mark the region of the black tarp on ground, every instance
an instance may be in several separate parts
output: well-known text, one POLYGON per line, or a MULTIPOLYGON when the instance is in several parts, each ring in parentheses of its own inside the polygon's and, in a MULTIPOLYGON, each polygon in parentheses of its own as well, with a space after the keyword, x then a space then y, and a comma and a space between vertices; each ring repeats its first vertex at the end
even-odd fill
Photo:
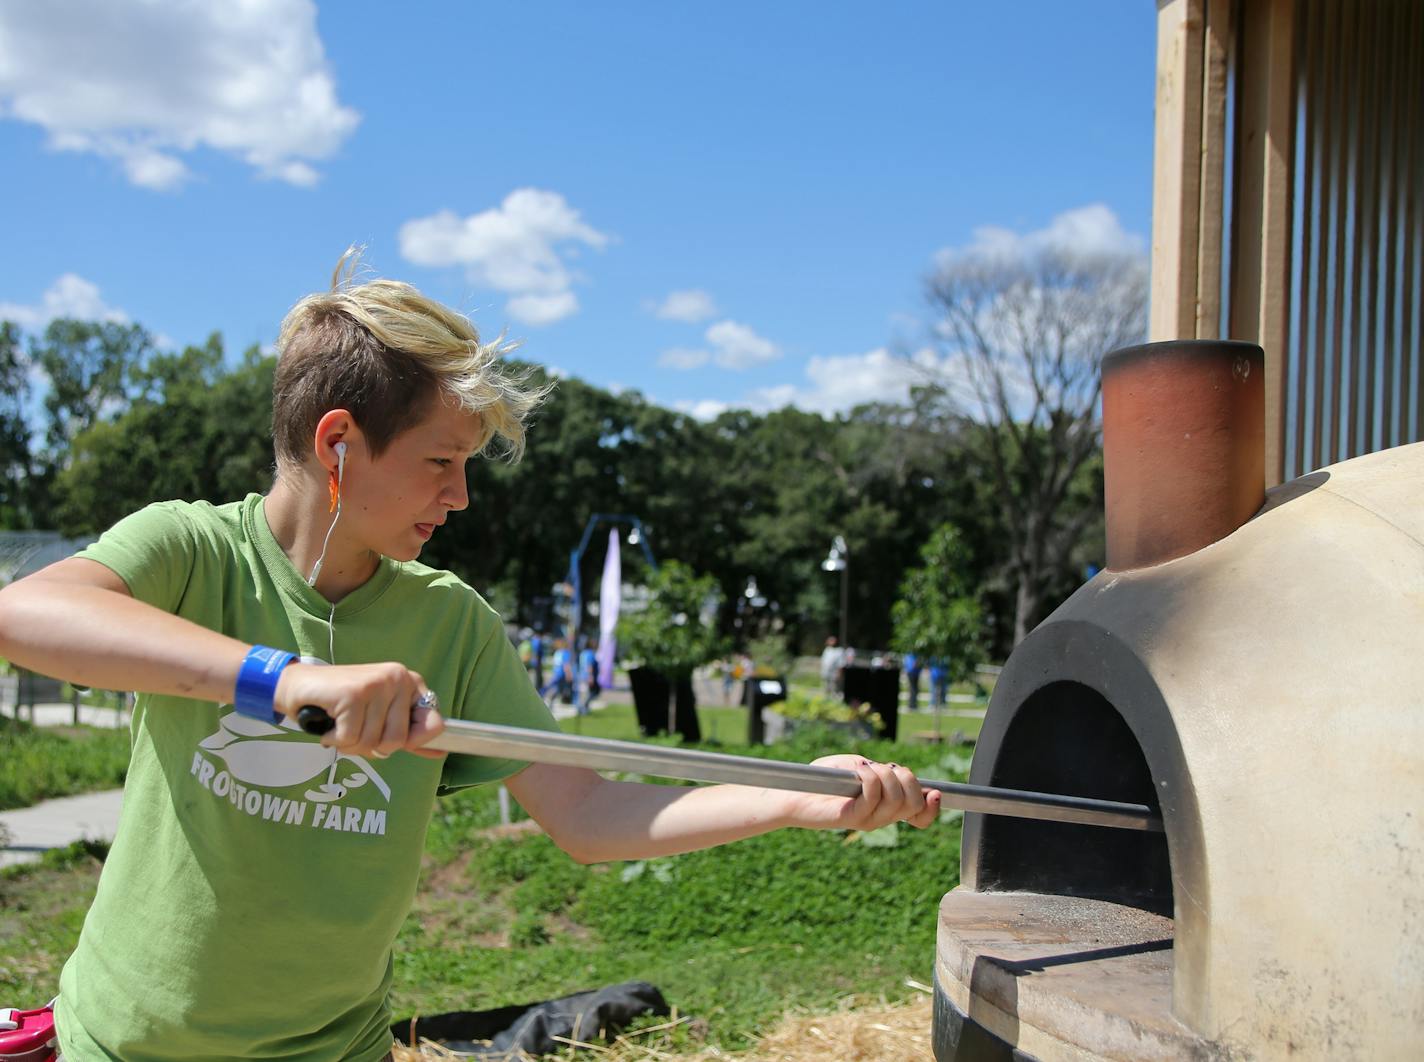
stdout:
POLYGON ((534 1055, 558 1052, 569 1046, 555 1037, 589 1042, 614 1037, 636 1018, 645 1015, 665 1016, 671 1012, 659 989, 645 981, 632 981, 542 1002, 504 1007, 485 1011, 461 1011, 416 1018, 396 1022, 390 1027, 398 1042, 415 1046, 423 1039, 443 1042, 450 1050, 479 1057, 497 1057, 521 1051, 534 1055))

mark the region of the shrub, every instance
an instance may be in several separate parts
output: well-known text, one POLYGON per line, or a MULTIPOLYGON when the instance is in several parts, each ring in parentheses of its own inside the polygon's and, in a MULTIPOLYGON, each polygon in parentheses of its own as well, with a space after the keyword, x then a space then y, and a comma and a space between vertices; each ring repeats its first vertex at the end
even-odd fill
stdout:
POLYGON ((801 722, 828 723, 864 724, 878 731, 883 724, 882 718, 867 705, 849 705, 838 699, 821 694, 810 694, 794 689, 785 700, 775 705, 773 709, 787 718, 801 722))
POLYGON ((747 652, 753 662, 757 675, 768 677, 789 675, 794 664, 794 656, 785 635, 768 634, 749 641, 747 652))
POLYGON ((968 680, 982 651, 985 623, 980 596, 970 586, 971 556, 960 532, 953 524, 943 524, 921 548, 922 567, 907 571, 891 613, 894 630, 891 646, 900 653, 916 653, 923 664, 944 666, 948 683, 968 680))

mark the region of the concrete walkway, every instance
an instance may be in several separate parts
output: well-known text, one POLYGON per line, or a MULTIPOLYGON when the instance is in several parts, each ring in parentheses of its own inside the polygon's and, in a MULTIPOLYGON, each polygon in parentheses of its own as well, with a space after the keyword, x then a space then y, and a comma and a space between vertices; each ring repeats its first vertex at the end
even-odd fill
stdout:
MULTIPOLYGON (((0 811, 0 835, 8 839, 0 849, 0 868, 19 863, 37 861, 45 850, 64 847, 78 840, 111 841, 116 830, 122 799, 122 790, 117 789, 54 799, 23 809, 0 811)), ((81 725, 106 728, 128 727, 130 715, 128 710, 80 705, 81 725)), ((40 727, 66 727, 74 724, 74 708, 68 702, 36 704, 33 710, 33 722, 40 727)), ((14 718, 17 710, 13 702, 0 704, 0 715, 14 718)), ((32 710, 27 707, 21 713, 21 718, 30 722, 32 710)))
POLYGON ((122 791, 117 789, 54 799, 26 808, 0 812, 0 822, 8 836, 7 846, 0 849, 0 867, 38 860, 45 850, 64 847, 78 840, 110 841, 115 835, 122 802, 122 791))

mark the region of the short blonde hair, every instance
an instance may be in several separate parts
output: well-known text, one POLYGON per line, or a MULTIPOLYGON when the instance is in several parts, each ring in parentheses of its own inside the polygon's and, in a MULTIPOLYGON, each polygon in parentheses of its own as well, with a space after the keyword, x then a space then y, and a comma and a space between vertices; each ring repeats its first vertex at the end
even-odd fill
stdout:
POLYGON ((436 399, 451 402, 480 417, 479 451, 501 453, 516 462, 524 452, 526 419, 552 389, 552 382, 532 382, 533 369, 512 370, 501 359, 514 347, 499 338, 485 345, 470 320, 404 283, 381 279, 354 283, 361 250, 352 247, 339 259, 329 292, 305 297, 290 310, 281 326, 273 391, 273 439, 277 458, 300 463, 310 454, 317 422, 330 408, 349 409, 375 456, 384 451, 397 435, 421 422, 436 399))

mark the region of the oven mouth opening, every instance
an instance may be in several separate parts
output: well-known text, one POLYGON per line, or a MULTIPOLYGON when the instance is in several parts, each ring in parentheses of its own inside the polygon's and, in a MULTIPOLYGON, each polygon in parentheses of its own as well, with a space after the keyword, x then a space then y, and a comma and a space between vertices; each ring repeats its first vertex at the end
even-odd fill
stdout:
MULTIPOLYGON (((1167 834, 987 815, 981 827, 977 888, 983 891, 1029 892, 1105 900, 1172 918, 1173 894, 1167 834)), ((1024 699, 1010 723, 998 751, 989 785, 1144 804, 1160 815, 1158 796, 1146 758, 1130 727, 1110 702, 1094 689, 1073 681, 1052 681, 1024 699)))

